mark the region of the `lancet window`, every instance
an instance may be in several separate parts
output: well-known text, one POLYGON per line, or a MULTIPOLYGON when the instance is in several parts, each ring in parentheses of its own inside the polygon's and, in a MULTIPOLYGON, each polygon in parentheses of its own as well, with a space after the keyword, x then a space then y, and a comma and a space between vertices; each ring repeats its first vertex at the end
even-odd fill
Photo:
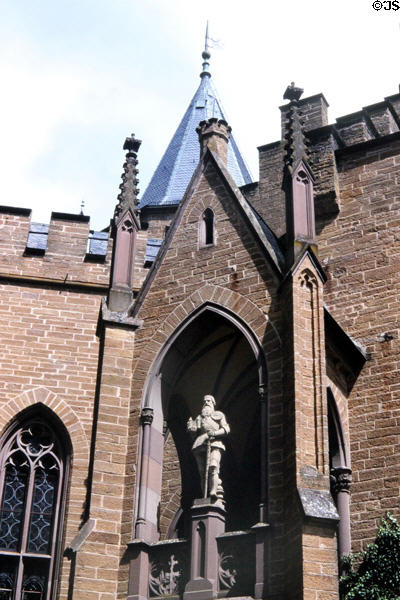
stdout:
POLYGON ((214 244, 214 214, 211 208, 207 208, 202 215, 202 219, 200 225, 200 247, 208 246, 214 244))
POLYGON ((6 439, 0 453, 0 600, 49 600, 51 593, 56 556, 56 542, 61 516, 61 503, 66 467, 66 458, 59 441, 59 437, 42 419, 32 419, 14 429, 6 439))

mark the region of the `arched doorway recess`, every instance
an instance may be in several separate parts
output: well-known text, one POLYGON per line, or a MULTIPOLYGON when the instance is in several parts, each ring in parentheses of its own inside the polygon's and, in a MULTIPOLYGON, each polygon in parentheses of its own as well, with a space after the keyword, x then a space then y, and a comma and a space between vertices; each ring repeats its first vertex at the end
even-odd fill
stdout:
POLYGON ((156 500, 161 503, 161 512, 168 499, 168 494, 181 497, 180 507, 181 517, 173 519, 177 537, 186 536, 188 512, 194 498, 201 497, 199 476, 191 449, 191 439, 186 429, 187 419, 200 413, 204 394, 213 394, 217 403, 217 409, 224 412, 232 431, 224 442, 226 446, 221 468, 226 502, 226 527, 228 531, 245 529, 266 518, 267 492, 267 451, 266 442, 267 420, 266 393, 266 370, 264 354, 256 337, 243 321, 219 306, 208 303, 190 315, 164 346, 155 362, 148 378, 142 414, 152 414, 151 428, 143 429, 140 481, 140 495, 138 503, 136 537, 141 537, 146 530, 156 537, 155 529, 159 530, 160 524, 155 522, 156 500), (168 439, 173 440, 176 451, 175 457, 168 452, 164 453, 164 446, 168 439), (165 472, 176 485, 166 491, 165 472))

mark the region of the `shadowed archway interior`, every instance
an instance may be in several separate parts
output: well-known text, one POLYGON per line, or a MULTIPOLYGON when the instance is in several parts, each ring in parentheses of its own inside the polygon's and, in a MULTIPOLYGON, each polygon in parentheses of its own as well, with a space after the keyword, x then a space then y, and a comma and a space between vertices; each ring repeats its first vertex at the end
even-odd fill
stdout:
MULTIPOLYGON (((260 409, 258 397, 259 372, 256 357, 246 337, 232 322, 212 310, 206 310, 187 326, 173 343, 163 361, 161 369, 161 388, 166 444, 171 446, 171 435, 178 455, 181 478, 181 504, 182 516, 177 522, 175 535, 181 536, 185 534, 187 513, 195 497, 201 497, 200 479, 191 450, 192 439, 186 430, 187 419, 200 413, 204 394, 213 394, 217 403, 217 410, 224 411, 232 432, 224 441, 226 448, 222 461, 221 471, 225 495, 227 515, 226 520, 227 531, 245 529, 256 523, 260 498, 260 409)), ((164 453, 163 473, 173 473, 174 452, 164 453)), ((180 482, 175 481, 176 489, 180 482)))

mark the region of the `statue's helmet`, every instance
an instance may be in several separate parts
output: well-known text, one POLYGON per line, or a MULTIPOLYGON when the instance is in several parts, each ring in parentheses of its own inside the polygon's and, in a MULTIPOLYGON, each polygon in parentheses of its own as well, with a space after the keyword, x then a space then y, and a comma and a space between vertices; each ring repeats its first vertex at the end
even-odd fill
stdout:
POLYGON ((215 398, 211 395, 205 395, 204 398, 204 404, 207 405, 212 405, 213 408, 215 408, 216 404, 215 398))

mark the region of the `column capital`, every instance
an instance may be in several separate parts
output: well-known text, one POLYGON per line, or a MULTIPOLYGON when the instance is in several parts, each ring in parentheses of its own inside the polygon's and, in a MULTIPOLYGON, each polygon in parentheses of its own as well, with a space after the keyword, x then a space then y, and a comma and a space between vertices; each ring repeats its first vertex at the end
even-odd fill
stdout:
POLYGON ((331 469, 331 477, 333 485, 333 489, 335 493, 344 492, 349 493, 351 482, 352 484, 352 472, 350 468, 346 467, 336 467, 331 469))
POLYGON ((144 407, 141 412, 140 419, 140 421, 143 427, 147 425, 151 425, 153 420, 154 412, 153 408, 149 407, 144 407))
POLYGON ((264 383, 263 383, 258 386, 258 390, 260 398, 262 402, 265 402, 267 398, 267 385, 264 383))

